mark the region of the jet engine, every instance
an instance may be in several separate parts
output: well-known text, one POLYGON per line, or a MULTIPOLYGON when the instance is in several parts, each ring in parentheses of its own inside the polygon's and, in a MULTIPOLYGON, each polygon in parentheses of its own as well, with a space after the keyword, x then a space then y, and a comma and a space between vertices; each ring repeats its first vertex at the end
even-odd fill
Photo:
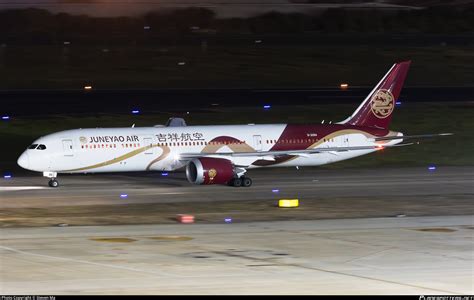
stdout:
POLYGON ((188 162, 186 169, 186 174, 187 178, 190 183, 199 184, 228 184, 234 177, 234 168, 230 160, 225 159, 215 158, 208 158, 204 157, 202 158, 196 158, 188 162))

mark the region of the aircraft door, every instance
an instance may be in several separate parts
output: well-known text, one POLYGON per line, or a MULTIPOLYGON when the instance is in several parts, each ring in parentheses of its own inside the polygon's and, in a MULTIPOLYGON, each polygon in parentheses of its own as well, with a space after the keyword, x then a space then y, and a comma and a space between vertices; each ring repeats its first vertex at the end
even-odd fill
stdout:
POLYGON ((147 154, 153 154, 153 150, 154 148, 152 147, 153 143, 153 138, 151 137, 146 137, 143 139, 143 143, 145 147, 148 147, 144 153, 147 154))
POLYGON ((73 147, 73 143, 71 139, 64 139, 62 140, 64 156, 74 156, 73 147))
POLYGON ((256 151, 262 151, 262 139, 261 135, 255 135, 253 136, 254 146, 256 151))
POLYGON ((343 141, 342 146, 345 147, 349 147, 349 135, 343 135, 342 137, 343 141))

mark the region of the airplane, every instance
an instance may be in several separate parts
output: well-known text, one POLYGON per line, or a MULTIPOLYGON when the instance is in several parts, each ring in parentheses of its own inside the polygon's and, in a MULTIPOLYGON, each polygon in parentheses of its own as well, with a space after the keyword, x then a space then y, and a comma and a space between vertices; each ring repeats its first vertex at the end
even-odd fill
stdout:
POLYGON ((405 136, 400 132, 388 130, 394 110, 408 71, 411 61, 405 61, 394 64, 353 113, 345 120, 332 124, 284 124, 204 126, 187 126, 183 119, 172 117, 165 126, 118 128, 77 129, 58 132, 39 138, 22 153, 17 162, 22 168, 34 171, 43 172, 43 176, 49 178, 49 187, 59 187, 57 177, 58 173, 88 173, 142 171, 172 171, 185 167, 187 180, 191 183, 201 185, 218 184, 248 187, 252 186, 252 179, 245 175, 248 169, 263 167, 283 167, 318 166, 357 157, 387 148, 414 145, 405 140, 450 135, 446 133, 405 136))

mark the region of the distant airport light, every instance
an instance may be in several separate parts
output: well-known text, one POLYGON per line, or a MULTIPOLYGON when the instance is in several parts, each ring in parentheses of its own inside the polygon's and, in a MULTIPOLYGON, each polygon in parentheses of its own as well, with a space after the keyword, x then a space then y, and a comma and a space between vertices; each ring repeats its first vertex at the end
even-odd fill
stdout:
POLYGON ((128 195, 126 194, 122 194, 121 193, 120 198, 128 198, 128 195))
POLYGON ((63 44, 65 45, 69 45, 72 43, 68 41, 64 41, 63 44))
POLYGON ((266 110, 270 109, 271 107, 271 105, 265 105, 262 107, 266 110))
POLYGON ((152 28, 149 26, 144 26, 144 28, 143 26, 144 30, 149 30, 152 28))
POLYGON ((187 63, 183 61, 179 62, 178 63, 179 66, 183 66, 187 63))
POLYGON ((395 105, 396 103, 396 106, 399 106, 403 103, 400 101, 396 101, 395 105))
POLYGON ((194 217, 193 215, 179 214, 178 213, 177 218, 178 222, 186 224, 193 223, 194 223, 194 217))
POLYGON ((170 175, 166 172, 161 173, 162 176, 166 176, 170 175))
POLYGON ((138 114, 141 112, 138 110, 132 110, 132 114, 138 114))
POLYGON ((2 120, 6 121, 10 120, 10 116, 6 115, 4 115, 3 117, 2 115, 2 120))
POLYGON ((256 43, 254 44, 258 44, 262 43, 262 40, 258 39, 254 41, 256 43))
POLYGON ((346 83, 342 83, 341 85, 340 83, 340 88, 343 90, 347 89, 349 85, 346 83))
POLYGON ((84 90, 89 91, 87 90, 92 90, 92 86, 88 85, 86 85, 85 87, 84 85, 84 90))
POLYGON ((224 221, 226 223, 232 223, 232 218, 225 218, 224 221))
POLYGON ((428 169, 430 171, 435 171, 436 170, 436 166, 429 166, 428 169))

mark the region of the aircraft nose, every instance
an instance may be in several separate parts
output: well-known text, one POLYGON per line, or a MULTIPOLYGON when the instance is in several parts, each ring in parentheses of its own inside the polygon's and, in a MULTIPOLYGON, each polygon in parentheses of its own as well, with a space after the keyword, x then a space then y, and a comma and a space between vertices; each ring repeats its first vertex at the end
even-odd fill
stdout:
POLYGON ((29 156, 25 151, 18 159, 17 164, 21 167, 25 169, 28 169, 29 165, 29 156))

